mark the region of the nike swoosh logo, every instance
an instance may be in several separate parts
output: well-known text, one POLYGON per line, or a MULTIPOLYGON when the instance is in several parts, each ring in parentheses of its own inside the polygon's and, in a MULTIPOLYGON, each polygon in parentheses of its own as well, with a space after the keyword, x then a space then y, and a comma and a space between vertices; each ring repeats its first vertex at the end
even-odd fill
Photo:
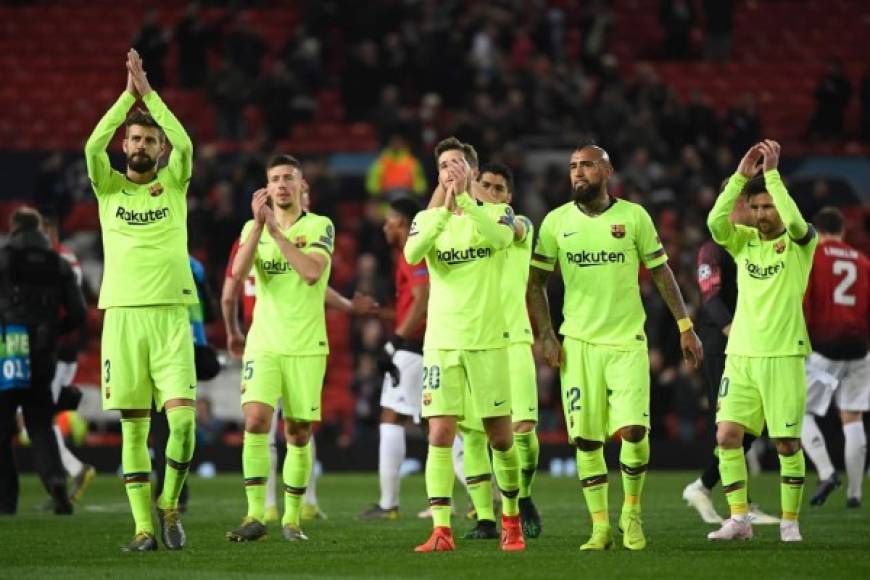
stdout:
POLYGON ((748 241, 747 246, 752 247, 757 247, 759 244, 751 242, 749 242, 748 241))
POLYGON ((649 417, 649 413, 645 412, 643 413, 643 417, 649 417))
POLYGON ((530 412, 532 412, 536 410, 536 408, 534 407, 529 407, 528 410, 530 412))
POLYGON ((494 402, 494 406, 498 407, 506 402, 507 401, 503 400, 501 401, 496 401, 494 402))
POLYGON ((195 389, 195 385, 190 385, 189 388, 191 389, 195 389))
POLYGON ((123 189, 121 190, 123 194, 128 196, 132 196, 135 194, 127 192, 125 189, 123 189))
POLYGON ((579 232, 564 232, 563 235, 564 238, 567 238, 579 232))
POLYGON ((790 428, 796 426, 797 423, 795 422, 791 423, 786 423, 786 428, 790 428))
POLYGON ((319 409, 319 406, 314 406, 316 407, 311 407, 310 411, 313 412, 319 409))

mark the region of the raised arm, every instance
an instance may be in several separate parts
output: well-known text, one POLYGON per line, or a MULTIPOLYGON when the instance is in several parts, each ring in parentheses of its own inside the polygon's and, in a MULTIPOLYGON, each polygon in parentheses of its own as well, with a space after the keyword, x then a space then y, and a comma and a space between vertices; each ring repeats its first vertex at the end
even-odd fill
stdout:
POLYGON ((770 140, 765 140, 758 145, 763 155, 763 165, 765 185, 784 224, 790 238, 800 245, 804 245, 812 239, 814 232, 810 225, 806 222, 796 204, 787 191, 777 168, 781 148, 777 142, 770 140))
POLYGON ((736 237, 736 227, 730 222, 730 215, 737 199, 747 181, 754 176, 757 171, 757 165, 762 156, 760 147, 757 143, 749 149, 741 160, 735 173, 730 177, 724 190, 719 194, 707 220, 707 224, 714 240, 717 244, 727 247, 736 237))
POLYGON ((317 251, 304 251, 293 244, 284 236, 270 208, 264 208, 265 222, 267 229, 291 268, 297 272, 306 284, 313 286, 320 280, 331 258, 332 242, 330 237, 330 248, 316 242, 312 243, 309 247, 319 248, 317 251))
POLYGON ((434 244, 437 237, 443 230, 450 218, 450 214, 444 206, 431 209, 423 210, 416 215, 412 224, 407 241, 403 250, 406 261, 411 264, 419 263, 429 252, 434 244))
POLYGON ((514 214, 510 206, 500 204, 504 209, 504 214, 497 219, 474 200, 466 191, 456 197, 456 202, 458 206, 473 222, 477 230, 491 246, 497 250, 507 248, 514 239, 514 214))
POLYGON ((157 94, 151 87, 143 67, 143 63, 136 50, 131 50, 128 54, 127 66, 135 86, 144 103, 155 120, 165 133, 172 148, 167 168, 180 183, 185 185, 189 182, 192 171, 193 148, 192 141, 182 125, 157 94))
POLYGON ((125 90, 99 121, 85 144, 85 157, 87 173, 96 194, 102 193, 111 173, 111 167, 109 157, 106 150, 112 138, 118 129, 124 122, 127 114, 135 103, 136 99, 135 95, 125 90))

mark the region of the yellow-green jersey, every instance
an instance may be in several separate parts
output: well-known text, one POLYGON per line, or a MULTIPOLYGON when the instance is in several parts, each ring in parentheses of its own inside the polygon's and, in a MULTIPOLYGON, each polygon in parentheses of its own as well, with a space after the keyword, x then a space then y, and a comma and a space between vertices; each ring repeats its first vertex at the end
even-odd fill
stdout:
POLYGON ((508 343, 508 328, 502 303, 501 288, 507 248, 513 239, 513 211, 507 204, 482 204, 473 200, 465 193, 456 198, 461 215, 453 214, 443 207, 424 210, 415 217, 403 252, 408 263, 417 263, 425 257, 430 277, 430 290, 427 314, 427 326, 424 341, 424 350, 480 350, 506 347, 508 343))
POLYGON ((542 223, 531 262, 533 266, 548 271, 553 271, 558 260, 565 286, 564 321, 560 329, 560 334, 589 343, 629 350, 646 348, 646 336, 644 331, 645 313, 641 300, 638 277, 640 264, 650 270, 665 263, 667 258, 650 216, 641 205, 611 197, 611 205, 603 212, 595 216, 588 216, 572 201, 549 212, 542 223))
POLYGON ((805 222, 787 192, 777 171, 773 170, 764 174, 767 189, 786 227, 781 236, 771 240, 762 240, 756 228, 732 224, 728 218, 747 179, 736 173, 718 198, 708 218, 708 225, 715 241, 726 249, 734 258, 737 269, 738 297, 725 354, 749 357, 763 357, 807 355, 811 350, 803 309, 803 301, 818 239, 813 228, 805 222))
POLYGON ((99 122, 86 143, 85 154, 88 175, 97 198, 104 250, 104 271, 99 300, 99 308, 182 304, 197 304, 198 298, 188 258, 187 237, 187 203, 186 196, 192 168, 192 144, 182 125, 153 90, 142 98, 156 121, 165 132, 172 149, 167 166, 158 170, 155 179, 145 184, 137 184, 127 179, 126 175, 112 168, 105 149, 135 102, 135 97, 125 91, 99 122))
POLYGON ((503 273, 502 300, 511 343, 527 343, 531 345, 534 341, 526 301, 526 294, 532 250, 534 227, 531 221, 525 216, 517 215, 515 219, 524 225, 524 237, 519 240, 514 240, 506 251, 506 261, 503 273))
MULTIPOLYGON (((257 291, 257 299, 253 314, 253 321, 246 340, 246 352, 266 352, 284 355, 316 355, 329 353, 325 319, 325 298, 330 272, 335 233, 333 223, 324 216, 303 212, 294 224, 282 234, 305 254, 320 253, 328 259, 327 265, 316 284, 310 285, 290 266, 277 243, 265 228, 261 236, 254 254, 253 269, 257 291)), ((249 220, 242 229, 241 242, 244 243, 254 226, 254 220, 249 220)))

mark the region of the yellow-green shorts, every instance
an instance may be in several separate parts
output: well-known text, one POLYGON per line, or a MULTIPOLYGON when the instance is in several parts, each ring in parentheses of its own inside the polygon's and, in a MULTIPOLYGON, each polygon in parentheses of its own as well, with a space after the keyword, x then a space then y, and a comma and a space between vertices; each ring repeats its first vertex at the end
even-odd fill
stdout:
POLYGON ((507 348, 479 350, 424 350, 422 417, 449 416, 480 419, 511 415, 511 390, 509 380, 509 364, 507 348))
POLYGON ((196 399, 196 381, 193 340, 187 306, 177 305, 167 306, 115 307, 106 309, 103 326, 101 350, 101 396, 103 410, 130 410, 151 409, 152 399, 159 411, 167 401, 178 399, 196 399))
POLYGON ((805 356, 759 357, 728 355, 718 394, 716 423, 726 421, 740 424, 750 433, 758 436, 762 431, 766 422, 769 436, 773 438, 800 438, 803 418, 806 410, 805 356))
POLYGON ((513 343, 508 347, 509 359, 509 369, 511 390, 512 416, 513 422, 531 421, 538 422, 538 396, 536 367, 530 343, 513 343))
POLYGON ((649 409, 650 393, 649 362, 647 350, 626 350, 593 344, 568 337, 563 342, 564 362, 561 367, 562 402, 569 437, 572 442, 578 438, 591 441, 604 441, 612 434, 623 427, 635 425, 650 428, 649 409))
POLYGON ((246 352, 243 358, 241 389, 241 405, 251 402, 263 403, 275 408, 279 399, 282 399, 282 410, 284 418, 304 422, 315 422, 321 420, 321 396, 326 367, 327 355, 285 355, 262 351, 246 352))

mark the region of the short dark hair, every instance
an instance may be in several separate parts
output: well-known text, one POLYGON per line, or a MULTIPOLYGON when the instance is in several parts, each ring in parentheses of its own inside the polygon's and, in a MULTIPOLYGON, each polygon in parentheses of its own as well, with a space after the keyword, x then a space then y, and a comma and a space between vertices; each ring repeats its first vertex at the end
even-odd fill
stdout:
POLYGON ((126 117, 125 124, 125 134, 129 127, 136 125, 158 129, 161 142, 166 140, 165 132, 163 130, 150 113, 142 109, 137 108, 126 117))
POLYGON ((475 149, 472 145, 462 142, 453 135, 439 142, 434 149, 436 160, 444 153, 451 150, 458 150, 462 152, 465 159, 469 164, 471 168, 476 169, 479 165, 479 158, 475 149))
POLYGON ((480 167, 480 175, 487 172, 502 176, 505 180, 509 192, 513 193, 514 189, 514 179, 512 170, 507 165, 496 162, 489 162, 480 167))
POLYGON ((406 218, 409 224, 413 221, 415 216, 422 210, 421 205, 414 199, 407 197, 401 197, 390 202, 390 208, 394 211, 406 218))
POLYGON ((10 217, 10 231, 15 232, 25 230, 37 230, 41 229, 42 223, 42 217, 38 210, 29 206, 21 206, 14 210, 10 217))
POLYGON ((844 229, 844 217, 840 210, 834 207, 825 206, 813 217, 812 222, 815 227, 820 233, 837 235, 843 233, 844 229))
POLYGON ((754 196, 763 193, 767 193, 767 187, 763 175, 757 175, 745 183, 741 193, 747 200, 754 196))
POLYGON ((287 154, 275 154, 267 161, 266 172, 273 168, 284 165, 289 165, 298 169, 301 171, 302 166, 299 160, 292 156, 287 154))
POLYGON ((608 152, 602 147, 592 138, 585 138, 580 140, 575 149, 574 152, 580 151, 584 149, 589 148, 599 151, 601 155, 601 159, 608 163, 612 163, 608 152))

